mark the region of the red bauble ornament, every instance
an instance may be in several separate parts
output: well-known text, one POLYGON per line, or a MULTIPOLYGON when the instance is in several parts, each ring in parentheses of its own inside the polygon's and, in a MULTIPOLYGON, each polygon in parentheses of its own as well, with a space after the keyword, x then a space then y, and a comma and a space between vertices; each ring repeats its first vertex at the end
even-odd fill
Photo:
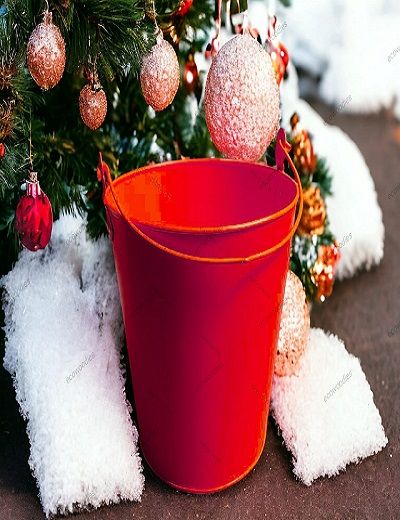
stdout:
POLYGON ((274 15, 271 20, 268 29, 267 50, 270 55, 275 72, 276 79, 279 86, 285 75, 289 60, 289 56, 288 52, 286 48, 281 42, 277 41, 275 44, 276 35, 275 28, 277 19, 274 15))
POLYGON ((199 82, 199 76, 197 66, 194 60, 194 57, 192 53, 190 53, 187 60, 184 68, 183 79, 184 84, 186 89, 189 93, 193 93, 197 89, 199 82))
POLYGON ((45 248, 50 239, 52 229, 53 219, 51 203, 46 195, 41 189, 35 173, 31 173, 31 179, 26 181, 26 194, 21 197, 16 210, 15 223, 15 228, 18 233, 23 246, 32 251, 45 248))
POLYGON ((86 126, 93 130, 98 129, 103 123, 107 113, 107 99, 104 90, 99 86, 93 86, 90 84, 86 84, 81 90, 79 98, 79 108, 81 117, 86 126))
POLYGON ((60 80, 64 71, 66 58, 65 43, 58 27, 52 23, 52 14, 47 11, 44 14, 44 21, 37 26, 32 33, 29 39, 27 49, 27 62, 28 68, 35 82, 42 88, 46 90, 54 87, 60 80))
POLYGON ((182 0, 178 8, 175 13, 176 16, 180 16, 181 17, 185 16, 191 7, 193 3, 193 0, 182 0))
POLYGON ((140 80, 143 95, 147 104, 151 106, 156 111, 161 111, 171 104, 175 96, 179 86, 180 76, 179 63, 175 51, 171 44, 164 40, 161 31, 157 37, 157 42, 150 51, 143 59, 140 72, 140 80))
POLYGON ((255 161, 259 160, 276 134, 278 128, 280 115, 279 100, 279 91, 276 81, 270 57, 263 47, 246 31, 245 34, 236 36, 227 42, 213 59, 207 78, 205 90, 205 115, 208 128, 212 139, 216 147, 228 158, 255 161))
POLYGON ((5 145, 2 143, 0 143, 0 159, 3 159, 5 155, 5 150, 6 152, 5 145))

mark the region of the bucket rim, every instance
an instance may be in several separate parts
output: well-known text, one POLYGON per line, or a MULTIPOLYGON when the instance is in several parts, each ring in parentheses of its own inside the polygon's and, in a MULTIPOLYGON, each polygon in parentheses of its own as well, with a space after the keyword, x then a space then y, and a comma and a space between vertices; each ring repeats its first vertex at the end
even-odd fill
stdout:
MULTIPOLYGON (((227 224, 219 226, 189 226, 177 225, 160 222, 155 223, 134 218, 127 218, 123 216, 126 221, 158 231, 199 234, 207 234, 231 232, 256 227, 284 216, 296 206, 299 199, 299 186, 292 177, 285 172, 267 164, 255 163, 250 161, 221 158, 196 158, 192 159, 184 159, 165 162, 144 166, 124 173, 111 182, 115 186, 125 181, 127 176, 134 177, 142 175, 150 170, 153 171, 169 165, 180 164, 184 162, 192 162, 203 163, 218 162, 231 163, 255 166, 272 170, 276 173, 284 176, 293 183, 296 189, 296 193, 291 202, 276 212, 261 218, 235 224, 227 224)), ((111 190, 110 186, 107 186, 104 194, 104 204, 116 215, 122 216, 118 209, 107 203, 108 199, 112 202, 111 190)))

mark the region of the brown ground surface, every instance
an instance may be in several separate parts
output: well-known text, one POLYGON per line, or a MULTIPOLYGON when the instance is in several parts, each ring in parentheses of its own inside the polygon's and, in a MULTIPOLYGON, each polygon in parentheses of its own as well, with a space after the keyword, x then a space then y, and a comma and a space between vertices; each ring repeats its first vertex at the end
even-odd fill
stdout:
MULTIPOLYGON (((270 422, 267 443, 259 463, 249 476, 229 490, 211 496, 191 496, 169 489, 145 468, 146 487, 141 504, 126 504, 104 508, 96 512, 80 515, 80 520, 171 519, 318 519, 400 519, 400 447, 399 436, 400 332, 389 338, 388 331, 400 321, 400 193, 389 199, 388 195, 400 181, 400 131, 388 114, 367 117, 336 114, 334 123, 340 126, 355 140, 365 157, 375 180, 386 227, 385 256, 381 265, 370 272, 362 272, 356 278, 337 284, 333 295, 325 305, 313 309, 312 324, 334 332, 345 341, 348 350, 359 357, 375 397, 375 402, 381 413, 389 442, 383 452, 364 461, 359 465, 351 465, 344 474, 332 479, 321 479, 308 488, 295 481, 291 471, 290 458, 277 435, 274 425, 270 422)), ((44 516, 37 498, 35 484, 30 474, 27 461, 29 448, 24 424, 19 415, 11 382, 7 373, 0 368, 0 520, 42 520, 44 516)), ((319 105, 320 112, 327 117, 332 111, 319 105)))

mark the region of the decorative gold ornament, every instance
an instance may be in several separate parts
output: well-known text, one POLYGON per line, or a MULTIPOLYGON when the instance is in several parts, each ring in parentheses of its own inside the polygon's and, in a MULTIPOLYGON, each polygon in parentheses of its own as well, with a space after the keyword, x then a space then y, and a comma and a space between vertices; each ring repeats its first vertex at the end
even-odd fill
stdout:
POLYGON ((303 191, 303 211, 298 229, 298 234, 308 236, 315 235, 319 235, 323 234, 325 228, 326 212, 326 208, 324 200, 321 195, 319 187, 313 185, 303 191))
POLYGON ((322 301, 331 295, 333 288, 336 265, 340 258, 340 253, 336 242, 330 245, 321 245, 318 249, 318 257, 311 271, 312 277, 314 282, 317 287, 317 292, 316 299, 322 301))
POLYGON ((317 159, 314 153, 312 142, 308 132, 304 129, 302 129, 299 123, 300 119, 297 113, 294 113, 290 119, 292 130, 293 160, 296 167, 299 171, 302 174, 311 176, 314 172, 317 164, 317 159))

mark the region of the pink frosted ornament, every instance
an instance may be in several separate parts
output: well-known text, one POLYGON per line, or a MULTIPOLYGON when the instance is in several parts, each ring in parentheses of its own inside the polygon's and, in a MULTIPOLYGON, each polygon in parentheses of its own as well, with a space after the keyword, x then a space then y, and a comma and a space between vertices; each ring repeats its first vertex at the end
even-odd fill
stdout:
POLYGON ((157 37, 157 41, 149 53, 143 59, 140 72, 140 79, 143 95, 147 104, 151 106, 156 111, 161 111, 171 104, 179 87, 180 75, 179 63, 175 52, 171 44, 164 40, 161 30, 157 37))
POLYGON ((47 10, 44 14, 44 20, 33 31, 29 39, 27 47, 27 63, 29 71, 35 82, 42 88, 46 90, 53 88, 60 80, 63 74, 65 66, 66 58, 65 42, 58 27, 52 23, 52 13, 47 10))
POLYGON ((41 189, 35 172, 30 173, 30 179, 26 181, 26 194, 21 197, 16 209, 15 224, 15 228, 18 233, 23 246, 32 251, 45 248, 50 239, 53 221, 52 209, 51 204, 46 194, 41 189))
POLYGON ((238 35, 227 42, 213 59, 207 78, 205 90, 205 113, 207 125, 213 142, 219 151, 229 158, 256 161, 261 157, 276 134, 278 128, 280 115, 279 104, 279 91, 271 59, 265 50, 246 30, 243 35, 238 35))

